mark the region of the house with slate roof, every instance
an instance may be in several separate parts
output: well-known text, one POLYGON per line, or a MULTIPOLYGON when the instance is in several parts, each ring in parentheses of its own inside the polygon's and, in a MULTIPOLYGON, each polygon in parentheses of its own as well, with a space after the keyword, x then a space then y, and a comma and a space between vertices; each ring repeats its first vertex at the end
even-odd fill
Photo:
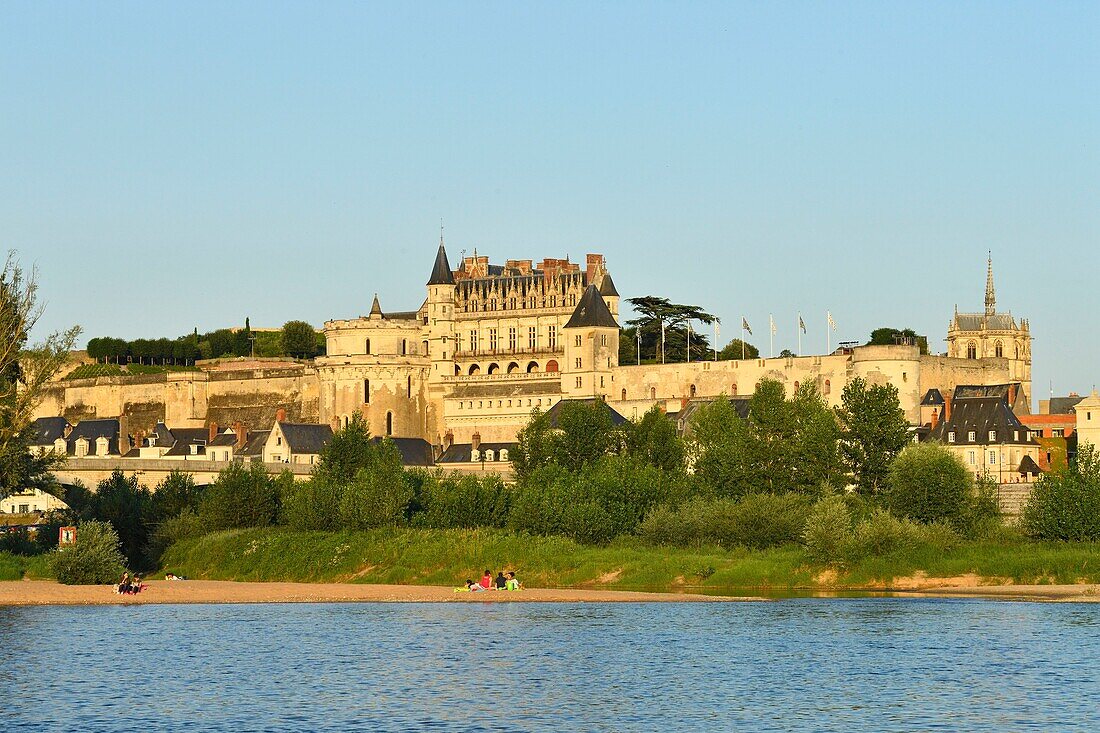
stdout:
POLYGON ((943 416, 935 415, 924 439, 940 442, 958 456, 976 476, 989 475, 1001 484, 1031 481, 1039 475, 1039 446, 1031 429, 1020 420, 1010 405, 1010 398, 1015 396, 1010 385, 991 386, 959 385, 950 399, 945 401, 943 416))
POLYGON ((32 422, 28 431, 29 437, 28 443, 30 452, 34 455, 43 455, 48 452, 63 454, 67 453, 66 439, 73 427, 64 417, 41 417, 32 422))
POLYGON ((333 438, 333 430, 329 425, 307 424, 276 421, 270 431, 262 451, 262 460, 266 463, 283 463, 314 464, 318 461, 321 450, 333 438))

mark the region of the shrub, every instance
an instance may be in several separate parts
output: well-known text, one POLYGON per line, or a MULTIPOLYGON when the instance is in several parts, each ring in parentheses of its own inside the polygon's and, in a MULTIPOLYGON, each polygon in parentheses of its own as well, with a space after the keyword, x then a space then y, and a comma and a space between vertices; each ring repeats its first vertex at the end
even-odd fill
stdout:
POLYGON ((415 523, 419 526, 441 529, 454 528, 505 527, 511 507, 512 493, 496 473, 479 476, 474 475, 437 477, 424 475, 418 498, 420 512, 416 516, 415 523))
POLYGON ((115 470, 109 477, 99 483, 86 508, 87 512, 96 520, 110 522, 120 539, 122 551, 130 564, 136 566, 141 564, 143 552, 149 541, 149 529, 154 520, 151 495, 147 488, 139 484, 136 474, 126 477, 120 470, 115 470))
POLYGON ((275 522, 279 508, 279 490, 274 478, 268 475, 263 465, 257 462, 252 464, 232 463, 220 472, 216 481, 205 492, 199 506, 199 515, 208 531, 236 528, 269 526, 275 522))
POLYGON ((343 485, 327 475, 316 474, 309 480, 292 484, 282 496, 281 521, 293 529, 298 530, 333 531, 340 528, 340 516, 339 509, 343 495, 343 485))
POLYGON ((60 548, 54 552, 51 562, 52 571, 59 582, 67 585, 86 584, 106 584, 116 582, 124 570, 124 558, 120 549, 120 540, 113 527, 107 522, 90 521, 79 524, 77 530, 76 544, 71 547, 60 548))
POLYGON ((695 497, 676 508, 665 505, 657 507, 648 514, 638 530, 641 535, 650 544, 688 546, 715 545, 726 547, 742 546, 761 549, 798 541, 802 534, 809 508, 808 503, 803 497, 792 494, 751 494, 738 500, 695 497))
POLYGON ((891 465, 889 485, 884 496, 885 504, 894 515, 925 523, 941 520, 958 523, 964 520, 973 491, 973 478, 964 464, 944 446, 933 443, 912 444, 901 452, 891 465))
POLYGON ((1043 474, 1034 487, 1022 517, 1022 527, 1027 534, 1037 539, 1071 541, 1100 541, 1100 454, 1092 444, 1084 442, 1079 449, 1076 461, 1063 471, 1043 474))
POLYGON ((856 523, 844 553, 846 558, 851 561, 870 556, 881 556, 901 550, 912 549, 921 543, 922 537, 918 525, 898 518, 884 510, 879 509, 872 512, 869 517, 856 523))
POLYGON ((153 568, 158 565, 161 557, 167 548, 179 541, 201 536, 206 532, 201 519, 193 510, 188 508, 183 510, 178 516, 165 520, 154 530, 146 554, 150 564, 153 568))
POLYGON ((852 537, 851 516, 845 502, 841 497, 834 496, 819 500, 813 506, 807 518, 802 537, 808 556, 813 560, 821 562, 838 562, 844 557, 852 537))
POLYGON ((152 494, 152 503, 155 517, 160 520, 178 516, 186 509, 196 510, 199 505, 203 490, 195 484, 192 474, 175 469, 162 481, 158 484, 152 494))
POLYGON ((40 551, 37 543, 31 538, 31 534, 26 527, 15 526, 7 528, 7 531, 0 532, 0 551, 15 555, 28 556, 36 554, 40 551))
POLYGON ((516 490, 507 524, 514 529, 534 534, 567 536, 584 543, 605 544, 617 536, 634 533, 649 509, 660 503, 671 502, 681 497, 685 489, 682 477, 678 474, 670 474, 636 459, 620 456, 605 456, 577 472, 567 470, 554 463, 537 469, 520 483, 516 490))

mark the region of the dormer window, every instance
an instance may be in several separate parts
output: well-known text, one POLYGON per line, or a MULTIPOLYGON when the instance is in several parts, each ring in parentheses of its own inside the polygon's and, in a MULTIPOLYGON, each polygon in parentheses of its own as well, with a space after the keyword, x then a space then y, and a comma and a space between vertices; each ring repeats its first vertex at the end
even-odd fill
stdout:
POLYGON ((996 431, 994 430, 990 430, 988 434, 989 439, 990 443, 996 441, 996 431))
POLYGON ((489 462, 494 461, 494 457, 495 455, 493 449, 489 449, 485 451, 485 460, 489 462))
POLYGON ((1013 441, 1018 443, 1019 439, 1019 432, 1018 430, 1013 432, 1013 441))
POLYGON ((968 434, 968 441, 971 442, 975 442, 976 440, 976 432, 974 431, 969 431, 968 434))
POLYGON ((948 442, 951 443, 955 443, 955 432, 953 431, 949 431, 948 434, 948 442))
POLYGON ((504 461, 509 461, 508 454, 508 449, 500 449, 499 460, 504 461))
POLYGON ((471 450, 471 462, 478 462, 480 459, 480 452, 477 448, 471 450))

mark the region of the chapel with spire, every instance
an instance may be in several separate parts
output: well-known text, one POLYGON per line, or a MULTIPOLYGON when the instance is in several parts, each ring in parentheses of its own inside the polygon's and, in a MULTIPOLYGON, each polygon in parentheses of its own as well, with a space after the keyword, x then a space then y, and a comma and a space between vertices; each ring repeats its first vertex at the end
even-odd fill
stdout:
POLYGON ((947 356, 962 359, 1007 359, 1013 379, 1025 385, 1025 393, 1030 396, 1031 369, 1031 338, 1028 320, 1023 318, 1017 321, 1009 311, 997 311, 991 252, 987 259, 987 272, 985 290, 984 311, 980 313, 960 313, 957 304, 947 332, 947 356))

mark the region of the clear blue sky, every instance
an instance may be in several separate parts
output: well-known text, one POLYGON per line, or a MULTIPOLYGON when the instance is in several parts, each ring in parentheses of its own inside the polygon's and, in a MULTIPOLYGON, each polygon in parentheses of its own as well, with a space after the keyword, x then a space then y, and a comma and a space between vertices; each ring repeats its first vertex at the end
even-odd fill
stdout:
POLYGON ((917 328, 940 350, 952 309, 981 310, 987 248, 994 252, 999 306, 1032 320, 1036 396, 1089 389, 1100 377, 1100 339, 1095 338, 1100 192, 1100 3, 561 4, 187 3, 8 3, 0 8, 0 245, 39 267, 49 329, 80 322, 89 336, 152 337, 232 325, 276 326, 291 318, 320 322, 367 313, 374 291, 391 311, 420 305, 443 217, 451 260, 474 247, 496 260, 603 252, 624 297, 654 293, 703 306, 723 318, 727 340, 745 315, 766 352, 768 313, 780 322, 776 348, 794 347, 797 310, 809 324, 804 352, 824 351, 824 312, 831 309, 843 340, 863 339, 879 325, 917 328))

